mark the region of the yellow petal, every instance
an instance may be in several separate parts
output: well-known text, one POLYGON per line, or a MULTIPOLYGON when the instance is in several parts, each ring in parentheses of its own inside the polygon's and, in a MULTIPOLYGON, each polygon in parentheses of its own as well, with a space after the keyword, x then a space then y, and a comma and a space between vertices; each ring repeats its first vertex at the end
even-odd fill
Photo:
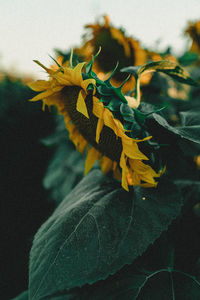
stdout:
POLYGON ((43 80, 39 80, 37 81, 31 82, 27 84, 32 90, 37 91, 41 91, 46 90, 50 87, 50 83, 47 81, 43 80))
POLYGON ((98 98, 94 96, 93 99, 93 114, 99 118, 102 116, 102 113, 104 110, 105 109, 103 103, 99 102, 99 99, 98 98))
POLYGON ((76 85, 77 85, 81 86, 82 80, 83 82, 82 74, 82 72, 81 74, 83 68, 86 63, 84 62, 82 63, 77 64, 77 66, 73 69, 71 81, 76 85))
POLYGON ((104 125, 103 115, 104 113, 104 108, 102 108, 97 124, 96 133, 96 142, 99 143, 100 135, 104 125))
POLYGON ((94 95, 96 91, 96 87, 95 86, 96 82, 95 79, 86 79, 85 81, 84 79, 81 83, 81 87, 85 90, 83 91, 87 92, 87 88, 89 84, 92 84, 94 86, 93 95, 94 95))
POLYGON ((138 144, 134 142, 133 140, 131 145, 129 144, 124 143, 124 142, 122 139, 123 150, 127 157, 134 159, 144 160, 148 160, 148 159, 139 149, 137 145, 138 144))
POLYGON ((103 158, 101 160, 100 165, 101 163, 101 168, 103 173, 106 174, 113 169, 113 161, 109 158, 105 156, 103 156, 103 158))
POLYGON ((77 111, 78 111, 83 114, 83 115, 89 119, 89 117, 86 104, 85 101, 86 95, 84 91, 82 89, 79 93, 77 102, 76 107, 77 111))
POLYGON ((133 186, 140 186, 141 182, 141 179, 137 172, 133 172, 132 176, 133 186))
POLYGON ((46 91, 41 93, 37 95, 31 99, 29 100, 33 102, 35 101, 42 100, 47 97, 52 96, 50 95, 54 94, 54 91, 50 90, 48 90, 46 91))
POLYGON ((122 175, 118 167, 115 169, 114 169, 113 173, 113 177, 118 180, 121 180, 122 176, 122 175))
POLYGON ((63 74, 62 72, 58 72, 52 75, 52 78, 56 80, 57 84, 59 84, 65 86, 70 86, 74 85, 74 84, 71 79, 72 78, 71 73, 72 75, 71 69, 67 68, 66 72, 63 74))
POLYGON ((148 188, 153 188, 157 187, 158 183, 158 182, 153 183, 155 184, 145 183, 140 184, 141 187, 148 188))
MULTIPOLYGON (((133 177, 136 173, 140 180, 145 182, 151 185, 155 186, 156 182, 154 178, 161 176, 158 174, 153 170, 151 166, 147 165, 141 161, 139 160, 133 160, 129 159, 129 164, 131 169, 133 173, 133 177)), ((138 185, 138 182, 133 178, 133 185, 138 185)))
POLYGON ((122 150, 122 152, 120 160, 120 166, 122 169, 122 187, 127 191, 129 191, 127 179, 128 171, 127 163, 127 159, 124 152, 122 150))
POLYGON ((88 173, 93 166, 96 161, 100 159, 101 155, 99 151, 98 151, 93 147, 89 149, 88 152, 87 157, 85 163, 85 176, 88 173))

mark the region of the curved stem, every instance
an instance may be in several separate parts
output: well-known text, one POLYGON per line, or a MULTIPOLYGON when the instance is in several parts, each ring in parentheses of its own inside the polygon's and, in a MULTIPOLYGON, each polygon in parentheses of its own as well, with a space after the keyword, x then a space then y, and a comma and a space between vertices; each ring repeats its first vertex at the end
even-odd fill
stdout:
POLYGON ((138 106, 139 106, 141 97, 140 92, 140 78, 138 77, 134 79, 136 80, 136 82, 135 97, 137 101, 138 106))

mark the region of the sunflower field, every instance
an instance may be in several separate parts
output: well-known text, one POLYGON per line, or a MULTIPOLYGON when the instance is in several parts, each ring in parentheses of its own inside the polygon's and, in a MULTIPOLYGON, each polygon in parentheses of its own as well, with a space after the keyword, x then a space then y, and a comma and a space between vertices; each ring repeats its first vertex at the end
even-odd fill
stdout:
POLYGON ((99 22, 86 25, 80 45, 65 51, 56 48, 51 65, 47 66, 37 60, 38 70, 44 70, 44 80, 33 80, 29 78, 17 78, 8 73, 0 73, 0 106, 1 142, 0 155, 2 244, 1 248, 2 272, 0 299, 31 300, 161 300, 200 300, 200 21, 190 22, 184 34, 191 43, 181 56, 174 56, 169 46, 164 52, 143 48, 139 40, 127 34, 125 30, 114 26, 107 15, 99 22))

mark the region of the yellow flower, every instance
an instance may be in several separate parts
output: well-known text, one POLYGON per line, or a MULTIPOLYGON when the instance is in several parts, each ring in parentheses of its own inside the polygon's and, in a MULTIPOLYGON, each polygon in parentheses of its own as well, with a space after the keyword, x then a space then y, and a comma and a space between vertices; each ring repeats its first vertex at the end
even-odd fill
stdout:
MULTIPOLYGON (((102 49, 101 53, 95 61, 93 67, 94 72, 99 76, 99 73, 107 73, 113 70, 115 66, 117 61, 119 62, 119 70, 124 67, 128 66, 132 66, 141 65, 145 64, 147 59, 146 55, 146 51, 141 47, 139 42, 131 37, 126 36, 123 30, 115 28, 114 26, 110 25, 109 17, 106 14, 103 18, 103 23, 90 24, 85 26, 88 30, 84 37, 84 42, 83 46, 75 50, 77 54, 84 58, 85 61, 89 61, 92 54, 97 52, 100 46, 102 49)), ((124 73, 116 72, 112 80, 112 84, 120 84, 124 79, 124 73)), ((129 81, 123 86, 123 93, 133 88, 135 82, 132 76, 129 81)))
MULTIPOLYGON (((33 101, 43 100, 43 107, 53 105, 57 107, 59 114, 64 116, 66 127, 68 129, 70 138, 78 150, 82 153, 86 150, 87 156, 85 166, 85 174, 90 171, 95 162, 99 160, 103 173, 112 173, 114 177, 121 180, 124 189, 129 190, 128 185, 150 187, 154 187, 158 184, 155 178, 160 177, 160 173, 156 173, 148 163, 148 157, 140 151, 138 144, 151 138, 151 136, 141 139, 133 138, 127 135, 125 130, 121 121, 115 117, 112 111, 106 107, 100 99, 100 95, 97 89, 101 84, 105 86, 105 82, 100 81, 96 75, 92 77, 91 72, 87 73, 85 68, 87 63, 78 63, 75 68, 65 65, 58 68, 47 68, 37 61, 36 61, 49 75, 49 81, 40 80, 30 83, 29 87, 40 93, 30 100, 33 101)), ((128 99, 130 103, 135 103, 135 99, 128 99)), ((128 104, 125 97, 122 95, 122 100, 128 104)), ((115 89, 110 84, 108 88, 115 89)), ((121 101, 119 98, 115 101, 121 101)))
POLYGON ((197 23, 192 23, 190 22, 187 31, 186 29, 186 33, 188 33, 192 39, 192 44, 190 50, 192 52, 194 52, 200 54, 200 21, 195 22, 197 23))

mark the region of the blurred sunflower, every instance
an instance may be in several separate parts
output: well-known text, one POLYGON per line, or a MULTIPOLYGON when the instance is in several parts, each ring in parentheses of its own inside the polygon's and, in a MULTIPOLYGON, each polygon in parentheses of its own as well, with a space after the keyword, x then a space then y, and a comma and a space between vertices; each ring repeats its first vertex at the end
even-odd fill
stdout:
POLYGON ((197 23, 192 23, 190 22, 188 27, 186 31, 186 33, 188 33, 192 39, 192 44, 190 50, 192 52, 194 52, 200 54, 200 21, 195 22, 197 23))
POLYGON ((72 58, 68 65, 62 66, 58 64, 57 68, 50 69, 43 66, 40 62, 36 61, 49 75, 49 81, 40 80, 29 84, 29 87, 36 91, 41 93, 30 100, 33 101, 43 100, 43 107, 53 105, 57 107, 59 114, 64 116, 66 127, 70 134, 70 138, 81 153, 87 150, 87 156, 85 164, 85 175, 90 170, 96 161, 99 161, 101 168, 104 173, 108 173, 112 172, 114 177, 121 180, 124 189, 129 190, 128 185, 151 187, 157 186, 156 178, 160 176, 162 172, 162 168, 155 171, 150 164, 148 156, 139 150, 139 145, 148 142, 151 138, 147 132, 142 130, 137 120, 139 101, 133 97, 128 96, 124 96, 121 89, 123 85, 119 87, 114 87, 110 81, 114 73, 105 81, 100 80, 92 69, 95 58, 89 63, 78 63, 74 68, 72 65, 72 58))
MULTIPOLYGON (((102 50, 97 58, 94 63, 93 69, 103 80, 105 77, 105 73, 111 72, 114 68, 117 61, 119 64, 119 70, 124 67, 131 66, 142 65, 146 63, 146 53, 144 49, 140 46, 139 42, 131 37, 127 37, 123 29, 118 29, 110 25, 110 21, 107 15, 103 17, 103 23, 90 24, 85 26, 88 31, 84 36, 84 42, 83 46, 78 49, 76 49, 76 53, 83 57, 85 61, 90 61, 92 53, 96 53, 101 46, 102 50)), ((121 83, 124 79, 124 74, 117 71, 114 75, 112 79, 112 84, 121 83)), ((123 91, 129 90, 133 88, 134 80, 133 77, 123 86, 123 91)))

